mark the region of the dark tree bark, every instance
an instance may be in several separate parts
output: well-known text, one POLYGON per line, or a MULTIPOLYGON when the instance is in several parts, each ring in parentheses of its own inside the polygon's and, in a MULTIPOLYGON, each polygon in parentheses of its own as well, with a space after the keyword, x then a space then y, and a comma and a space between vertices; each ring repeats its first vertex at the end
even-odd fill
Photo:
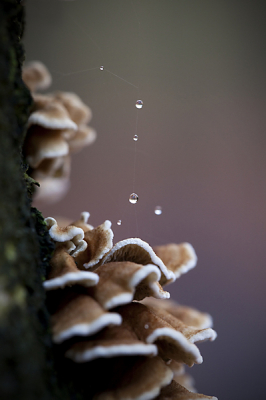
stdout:
POLYGON ((88 373, 80 370, 73 362, 65 360, 61 351, 52 345, 48 312, 45 303, 45 293, 42 285, 54 247, 41 214, 38 210, 31 208, 31 195, 36 182, 27 175, 27 166, 23 163, 22 148, 26 131, 26 125, 32 103, 32 98, 21 77, 21 70, 24 59, 24 50, 21 42, 24 26, 24 8, 20 0, 0 0, 0 400, 78 400, 83 399, 90 400, 90 390, 88 390, 88 373))
POLYGON ((1 400, 62 399, 66 400, 70 398, 69 391, 63 383, 59 384, 55 372, 52 346, 49 331, 49 317, 45 307, 45 295, 42 284, 53 246, 49 238, 45 224, 41 215, 37 210, 31 208, 30 195, 34 182, 27 176, 26 169, 23 163, 21 150, 25 133, 25 126, 32 102, 31 97, 21 78, 21 68, 24 57, 24 52, 21 42, 24 25, 24 8, 19 0, 0 0, 0 7, 0 396, 1 400))

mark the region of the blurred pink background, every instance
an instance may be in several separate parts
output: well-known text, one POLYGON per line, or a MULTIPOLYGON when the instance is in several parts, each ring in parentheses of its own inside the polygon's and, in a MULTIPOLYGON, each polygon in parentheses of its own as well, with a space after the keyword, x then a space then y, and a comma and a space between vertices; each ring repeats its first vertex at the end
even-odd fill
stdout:
POLYGON ((74 91, 92 108, 93 118, 90 124, 99 133, 96 142, 73 157, 71 190, 60 203, 39 207, 45 216, 64 216, 76 220, 81 211, 89 211, 91 215, 89 222, 96 227, 106 219, 111 220, 116 242, 125 238, 138 236, 152 245, 186 241, 192 244, 199 258, 197 267, 168 287, 173 299, 212 314, 218 335, 216 342, 199 345, 205 362, 190 371, 196 380, 196 388, 200 392, 224 399, 259 400, 265 399, 264 378, 266 353, 264 335, 266 324, 265 305, 266 264, 265 247, 266 219, 265 207, 266 193, 265 173, 266 167, 266 98, 265 3, 248 1, 148 0, 78 0, 74 1, 26 0, 27 26, 24 41, 28 61, 39 60, 45 63, 55 78, 51 90, 74 91), (129 204, 128 197, 134 191, 140 196, 137 205, 129 204), (138 98, 144 101, 143 110, 136 110, 135 103, 138 98), (161 205, 163 211, 160 216, 154 214, 154 207, 161 205), (138 143, 133 141, 134 134, 139 134, 138 143), (121 227, 116 224, 118 219, 122 220, 121 227), (99 70, 100 65, 105 67, 104 71, 99 70))

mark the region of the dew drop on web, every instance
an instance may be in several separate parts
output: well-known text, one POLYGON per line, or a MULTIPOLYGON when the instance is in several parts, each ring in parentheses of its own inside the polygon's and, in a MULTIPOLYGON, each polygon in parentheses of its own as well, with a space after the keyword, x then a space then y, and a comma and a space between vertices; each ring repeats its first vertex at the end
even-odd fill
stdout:
POLYGON ((129 197, 129 202, 132 204, 136 204, 138 201, 138 195, 134 193, 132 193, 129 197))
POLYGON ((137 100, 135 105, 137 109, 141 109, 143 106, 143 101, 141 100, 137 100))
POLYGON ((122 223, 121 219, 120 221, 119 219, 117 222, 117 226, 118 224, 120 226, 122 223))
POLYGON ((100 70, 103 71, 104 70, 104 66, 100 66, 100 70))
POLYGON ((154 213, 157 215, 161 215, 162 214, 162 210, 161 206, 156 206, 154 210, 154 213))
POLYGON ((133 138, 134 141, 138 141, 138 135, 134 135, 133 138))

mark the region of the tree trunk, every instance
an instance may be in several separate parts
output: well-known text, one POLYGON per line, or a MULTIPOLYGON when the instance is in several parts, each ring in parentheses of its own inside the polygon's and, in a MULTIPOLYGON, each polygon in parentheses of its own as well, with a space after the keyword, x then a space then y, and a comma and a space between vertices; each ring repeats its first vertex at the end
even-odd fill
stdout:
POLYGON ((8 399, 31 400, 69 399, 71 391, 63 381, 58 382, 55 371, 52 346, 49 331, 49 317, 45 307, 45 295, 42 284, 53 247, 41 214, 35 209, 31 209, 30 194, 34 183, 27 175, 21 152, 26 123, 32 102, 31 97, 21 78, 21 68, 24 57, 24 52, 21 42, 24 25, 24 8, 19 0, 0 0, 0 172, 0 329, 0 400, 8 399))

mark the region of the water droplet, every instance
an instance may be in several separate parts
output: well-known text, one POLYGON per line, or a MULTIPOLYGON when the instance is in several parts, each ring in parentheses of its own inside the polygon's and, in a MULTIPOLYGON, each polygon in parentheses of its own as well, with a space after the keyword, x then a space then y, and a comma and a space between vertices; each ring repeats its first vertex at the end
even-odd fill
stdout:
POLYGON ((134 135, 133 139, 134 141, 138 141, 138 135, 134 135))
POLYGON ((171 364, 172 360, 173 359, 170 359, 166 361, 166 364, 169 365, 171 364))
POLYGON ((117 222, 117 226, 118 224, 120 226, 122 223, 121 219, 120 221, 119 219, 117 222))
POLYGON ((157 215, 161 215, 162 213, 162 208, 160 206, 156 206, 154 210, 154 213, 157 215))
POLYGON ((145 324, 144 327, 145 329, 149 329, 149 324, 145 324))
POLYGON ((136 204, 138 200, 138 195, 134 193, 132 193, 129 198, 129 202, 133 204, 136 204))
POLYGON ((104 66, 100 66, 100 70, 103 71, 104 70, 104 66))
POLYGON ((137 100, 135 106, 136 104, 136 108, 138 109, 141 109, 143 106, 143 101, 141 100, 137 100))

